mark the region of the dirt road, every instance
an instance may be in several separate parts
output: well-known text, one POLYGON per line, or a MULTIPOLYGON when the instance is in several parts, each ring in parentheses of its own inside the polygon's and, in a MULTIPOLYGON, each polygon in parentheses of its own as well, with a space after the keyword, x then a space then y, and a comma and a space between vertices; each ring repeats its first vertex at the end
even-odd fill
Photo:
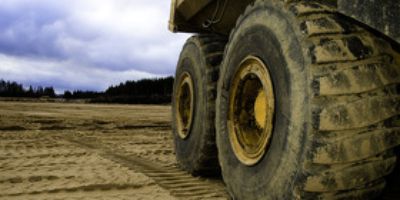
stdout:
POLYGON ((192 177, 179 169, 176 164, 170 130, 170 106, 89 105, 85 104, 39 103, 0 102, 0 200, 29 199, 39 200, 50 199, 156 199, 164 200, 171 199, 228 199, 221 179, 208 179, 192 177))

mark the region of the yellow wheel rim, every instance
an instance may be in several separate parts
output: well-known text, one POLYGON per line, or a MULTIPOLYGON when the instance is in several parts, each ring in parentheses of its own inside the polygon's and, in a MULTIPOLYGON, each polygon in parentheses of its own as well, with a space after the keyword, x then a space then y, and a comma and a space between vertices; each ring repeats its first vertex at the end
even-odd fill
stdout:
POLYGON ((238 70, 233 78, 231 92, 230 90, 228 122, 230 143, 237 158, 244 164, 250 166, 258 163, 265 154, 271 139, 272 135, 274 111, 274 93, 271 78, 268 70, 266 66, 260 59, 250 55, 241 62, 238 70))
POLYGON ((194 97, 193 82, 191 77, 189 73, 185 72, 179 78, 177 94, 175 97, 176 107, 175 114, 176 112, 177 130, 178 134, 181 139, 185 139, 189 136, 193 118, 194 97))

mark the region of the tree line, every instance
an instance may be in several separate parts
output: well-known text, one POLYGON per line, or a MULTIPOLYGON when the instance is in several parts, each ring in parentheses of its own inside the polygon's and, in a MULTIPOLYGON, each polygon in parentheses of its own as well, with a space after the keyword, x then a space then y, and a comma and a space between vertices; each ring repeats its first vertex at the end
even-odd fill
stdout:
POLYGON ((166 104, 171 102, 171 94, 172 94, 174 78, 172 77, 167 77, 165 78, 148 79, 144 79, 137 81, 127 81, 118 85, 114 86, 110 86, 103 94, 96 98, 91 99, 91 102, 98 103, 116 103, 139 104, 166 104))
POLYGON ((0 80, 0 97, 28 97, 37 98, 42 97, 59 98, 63 98, 67 100, 81 99, 85 99, 89 102, 96 103, 113 103, 136 104, 166 104, 171 102, 171 95, 173 88, 174 77, 172 77, 149 79, 144 79, 136 81, 127 81, 114 86, 110 86, 106 90, 102 92, 77 90, 73 91, 64 91, 64 93, 60 95, 56 95, 53 87, 34 87, 30 86, 26 88, 21 84, 14 82, 0 80))
POLYGON ((90 102, 95 103, 113 103, 136 104, 166 104, 171 102, 171 94, 172 94, 174 78, 171 76, 166 78, 144 79, 136 81, 127 81, 123 83, 113 86, 108 87, 104 92, 82 91, 79 90, 75 91, 65 91, 63 97, 66 99, 89 99, 90 102))
POLYGON ((52 98, 56 97, 56 95, 53 87, 43 87, 41 86, 37 87, 29 86, 29 88, 24 88, 22 84, 15 82, 0 80, 0 97, 22 97, 33 98, 48 97, 52 98))

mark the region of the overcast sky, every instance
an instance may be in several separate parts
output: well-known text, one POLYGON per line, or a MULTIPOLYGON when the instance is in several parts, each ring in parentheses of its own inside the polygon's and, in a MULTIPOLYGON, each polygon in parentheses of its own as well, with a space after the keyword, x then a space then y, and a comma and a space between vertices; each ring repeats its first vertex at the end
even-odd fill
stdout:
POLYGON ((104 90, 110 85, 128 80, 173 75, 180 50, 188 35, 170 33, 167 28, 169 16, 170 0, 1 0, 0 7, 0 79, 16 81, 28 85, 54 86, 58 92, 68 89, 95 90, 104 90))

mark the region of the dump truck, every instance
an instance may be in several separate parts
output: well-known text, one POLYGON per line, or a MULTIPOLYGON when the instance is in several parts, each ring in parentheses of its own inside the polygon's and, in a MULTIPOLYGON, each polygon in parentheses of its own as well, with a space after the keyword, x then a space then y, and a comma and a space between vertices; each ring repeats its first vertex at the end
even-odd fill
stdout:
POLYGON ((191 174, 204 176, 221 174, 230 195, 235 199, 370 199, 381 197, 387 190, 400 190, 399 164, 400 122, 400 1, 396 0, 172 0, 169 28, 172 32, 195 33, 184 44, 177 64, 172 101, 172 125, 177 162, 180 166, 191 174))

